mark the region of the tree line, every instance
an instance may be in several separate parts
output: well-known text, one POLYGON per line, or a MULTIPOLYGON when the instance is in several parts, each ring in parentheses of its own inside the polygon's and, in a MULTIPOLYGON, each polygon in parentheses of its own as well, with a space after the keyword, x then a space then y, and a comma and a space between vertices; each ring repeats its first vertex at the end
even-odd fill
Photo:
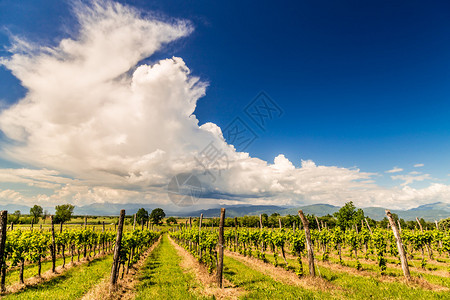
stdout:
MULTIPOLYGON (((41 219, 45 225, 46 219, 50 216, 49 212, 38 205, 34 205, 30 210, 29 215, 23 215, 20 210, 16 210, 13 214, 8 214, 8 224, 12 223, 15 224, 37 224, 41 219)), ((137 224, 145 223, 149 221, 154 224, 161 224, 166 215, 162 208, 153 209, 150 214, 144 208, 140 208, 136 214, 136 218, 137 224)), ((57 224, 66 223, 76 216, 74 214, 74 210, 75 206, 70 204, 55 205, 54 223, 57 224)), ((125 224, 133 224, 134 221, 133 216, 126 216, 125 224)), ((176 219, 172 217, 168 219, 168 223, 172 222, 176 224, 176 219)), ((112 221, 113 223, 117 223, 116 216, 112 221)), ((90 216, 90 218, 97 218, 97 216, 90 216)), ((86 217, 85 215, 80 217, 86 217)))
MULTIPOLYGON (((371 227, 387 228, 389 223, 387 217, 379 221, 366 216, 363 209, 357 209, 351 201, 348 202, 335 213, 332 215, 329 214, 321 217, 310 214, 305 215, 309 222, 310 229, 318 229, 319 226, 330 228, 340 227, 343 231, 354 228, 358 230, 366 226, 366 219, 371 227)), ((260 217, 263 227, 274 228, 279 227, 281 221, 282 226, 291 228, 294 224, 298 227, 301 222, 299 215, 290 215, 282 216, 278 213, 274 213, 270 215, 264 213, 259 216, 244 216, 236 218, 238 225, 242 227, 260 227, 260 217)), ((398 216, 397 214, 393 213, 394 221, 400 223, 401 228, 410 229, 415 229, 419 224, 415 221, 406 221, 398 216)), ((218 226, 219 220, 218 218, 203 219, 204 226, 218 226)), ((428 228, 430 229, 435 227, 435 223, 425 221, 422 217, 419 220, 423 228, 428 228)), ((439 221, 439 226, 446 228, 450 228, 450 218, 439 221)), ((235 226, 235 218, 226 218, 225 223, 226 228, 235 226)), ((198 224, 200 218, 194 218, 192 221, 194 225, 198 224)))

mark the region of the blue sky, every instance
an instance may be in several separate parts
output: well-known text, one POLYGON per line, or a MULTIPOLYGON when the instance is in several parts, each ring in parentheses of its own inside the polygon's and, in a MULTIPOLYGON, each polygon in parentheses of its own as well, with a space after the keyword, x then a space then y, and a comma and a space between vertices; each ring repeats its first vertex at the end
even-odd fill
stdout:
MULTIPOLYGON (((269 1, 229 1, 222 3, 207 1, 119 1, 134 7, 146 16, 170 22, 172 18, 190 21, 193 32, 165 45, 139 63, 154 64, 160 60, 174 56, 181 57, 193 75, 207 83, 206 94, 198 100, 194 113, 200 124, 211 122, 223 129, 236 117, 242 117, 259 137, 245 150, 252 156, 271 163, 281 153, 299 169, 303 161, 312 160, 316 165, 354 169, 377 174, 372 178, 380 187, 399 188, 404 181, 390 177, 419 171, 418 176, 428 174, 425 179, 406 184, 412 188, 423 189, 434 183, 449 185, 450 147, 450 100, 450 4, 444 1, 308 1, 275 2, 269 1), (282 116, 269 122, 265 130, 261 130, 245 117, 244 109, 260 91, 265 91, 283 111, 282 116), (395 167, 404 169, 394 173, 385 173, 395 167)), ((76 21, 69 1, 13 1, 1 0, 0 5, 0 42, 3 46, 0 55, 7 58, 12 54, 5 49, 11 45, 11 36, 19 36, 41 45, 56 47, 62 38, 76 37, 76 21)), ((7 108, 25 96, 25 90, 5 66, 0 71, 0 97, 7 108)), ((32 169, 43 167, 3 156, 0 166, 6 168, 21 166, 32 169)), ((446 201, 439 197, 432 200, 446 201)))

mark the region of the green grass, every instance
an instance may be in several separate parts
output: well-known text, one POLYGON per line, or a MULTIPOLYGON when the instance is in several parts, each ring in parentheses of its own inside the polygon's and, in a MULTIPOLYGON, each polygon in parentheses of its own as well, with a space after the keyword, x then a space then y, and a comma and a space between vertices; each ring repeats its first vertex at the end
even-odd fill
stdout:
MULTIPOLYGON (((20 267, 14 267, 15 269, 6 273, 5 283, 7 287, 8 286, 14 284, 19 283, 19 279, 20 267)), ((37 263, 32 263, 24 266, 24 279, 25 279, 37 276, 38 272, 38 267, 37 263)), ((41 262, 41 275, 52 268, 52 262, 50 258, 48 258, 41 262)), ((71 260, 71 256, 69 251, 65 251, 66 255, 66 263, 65 267, 67 268, 70 264, 71 260)), ((56 258, 56 267, 62 266, 63 262, 63 257, 56 258)), ((73 262, 77 262, 77 253, 75 250, 73 262)), ((80 260, 83 259, 83 253, 80 254, 80 260)), ((102 250, 96 250, 96 254, 97 253, 102 250)), ((93 253, 91 250, 91 256, 93 253)))
MULTIPOLYGON (((441 299, 449 299, 448 291, 432 291, 416 287, 411 287, 400 282, 396 282, 394 277, 393 282, 386 282, 381 280, 381 275, 374 271, 371 277, 361 276, 343 271, 337 271, 325 266, 318 267, 322 277, 336 286, 340 289, 336 292, 339 298, 352 299, 441 299)), ((449 278, 447 278, 431 275, 426 275, 425 278, 434 283, 447 286, 449 278)), ((291 259, 287 259, 289 266, 298 267, 298 261, 291 259)), ((271 264, 274 260, 272 256, 266 254, 266 257, 271 264)), ((397 278, 402 277, 401 270, 396 270, 398 274, 397 278)), ((307 266, 304 260, 304 271, 307 272, 307 266)), ((281 263, 283 261, 280 255, 277 262, 281 263)), ((417 275, 413 271, 411 275, 417 275)))
POLYGON ((96 259, 88 263, 77 266, 70 269, 63 274, 44 283, 29 287, 24 291, 4 296, 4 299, 59 299, 76 299, 81 297, 102 279, 110 273, 110 268, 112 264, 112 255, 107 256, 107 257, 96 259))
POLYGON ((163 235, 160 244, 155 248, 147 259, 139 276, 140 283, 137 285, 136 299, 169 299, 173 300, 178 299, 209 299, 201 296, 196 290, 203 288, 195 279, 195 275, 189 272, 185 273, 179 266, 181 259, 176 252, 176 249, 169 243, 167 235, 163 235))
POLYGON ((274 280, 272 277, 263 274, 230 257, 226 256, 224 258, 224 277, 238 287, 241 287, 248 292, 241 297, 243 299, 328 299, 332 298, 331 293, 303 289, 297 286, 287 285, 274 280))
MULTIPOLYGON (((19 274, 20 270, 19 268, 12 271, 7 272, 5 280, 7 286, 10 285, 14 284, 19 283, 19 274)), ((24 279, 30 278, 36 276, 37 276, 38 270, 38 265, 36 264, 30 264, 24 267, 24 279)), ((52 260, 48 260, 41 263, 42 267, 41 268, 41 274, 45 273, 46 271, 51 270, 52 266, 52 260)), ((56 261, 56 266, 62 266, 62 263, 63 259, 59 257, 56 261)), ((70 256, 68 259, 66 256, 66 268, 70 261, 70 256)), ((74 261, 76 261, 76 258, 74 258, 74 261)))

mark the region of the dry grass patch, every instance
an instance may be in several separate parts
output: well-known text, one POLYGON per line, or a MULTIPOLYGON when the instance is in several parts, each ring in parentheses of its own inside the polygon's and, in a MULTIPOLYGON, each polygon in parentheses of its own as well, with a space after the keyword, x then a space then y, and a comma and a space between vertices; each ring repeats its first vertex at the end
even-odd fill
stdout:
POLYGON ((230 257, 235 259, 245 264, 251 268, 259 271, 271 277, 276 281, 286 284, 296 286, 307 289, 312 290, 328 291, 333 290, 342 289, 336 286, 324 279, 320 277, 313 277, 307 276, 299 277, 294 273, 268 263, 265 263, 255 258, 251 257, 244 256, 240 254, 226 250, 225 249, 225 254, 230 257))
POLYGON ((246 292, 242 289, 236 287, 226 279, 223 279, 223 287, 225 288, 220 289, 217 284, 215 274, 210 274, 207 270, 205 266, 200 264, 190 253, 180 246, 169 237, 169 240, 174 247, 177 251, 178 255, 182 258, 180 265, 185 272, 193 272, 196 278, 203 286, 203 290, 198 292, 205 296, 213 296, 217 299, 237 299, 246 292))

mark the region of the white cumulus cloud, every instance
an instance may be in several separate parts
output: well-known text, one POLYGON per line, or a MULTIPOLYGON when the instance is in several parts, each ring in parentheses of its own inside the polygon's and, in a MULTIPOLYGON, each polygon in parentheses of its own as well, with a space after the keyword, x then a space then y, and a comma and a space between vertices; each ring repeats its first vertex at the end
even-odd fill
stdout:
MULTIPOLYGON (((8 139, 2 142, 2 155, 5 159, 21 163, 30 168, 16 169, 0 169, 0 182, 25 185, 47 190, 30 196, 10 188, 0 191, 0 202, 40 203, 50 205, 66 202, 82 205, 97 202, 128 202, 169 203, 166 188, 171 178, 178 173, 191 172, 201 179, 205 193, 199 201, 203 205, 215 201, 219 203, 287 204, 312 203, 327 203, 339 205, 351 200, 360 206, 385 205, 394 208, 416 205, 431 199, 447 196, 449 192, 448 186, 432 185, 428 189, 416 190, 406 186, 411 182, 430 178, 424 175, 411 178, 395 177, 405 181, 404 186, 388 189, 376 185, 372 178, 378 174, 340 167, 316 165, 312 160, 303 160, 299 168, 281 153, 270 163, 236 150, 224 140, 221 128, 211 122, 201 125, 194 114, 198 99, 205 94, 207 84, 192 74, 182 58, 174 57, 160 60, 150 64, 139 63, 170 42, 188 35, 193 29, 189 22, 180 20, 165 21, 146 16, 127 6, 107 1, 94 1, 89 5, 78 5, 76 11, 80 27, 79 32, 52 47, 37 46, 23 39, 14 38, 10 57, 1 59, 1 63, 13 73, 28 91, 25 97, 9 108, 3 109, 0 115, 0 129, 8 139), (208 165, 209 175, 199 161, 209 145, 217 150, 223 160, 208 165)), ((392 173, 404 171, 397 167, 386 172, 392 173)))

